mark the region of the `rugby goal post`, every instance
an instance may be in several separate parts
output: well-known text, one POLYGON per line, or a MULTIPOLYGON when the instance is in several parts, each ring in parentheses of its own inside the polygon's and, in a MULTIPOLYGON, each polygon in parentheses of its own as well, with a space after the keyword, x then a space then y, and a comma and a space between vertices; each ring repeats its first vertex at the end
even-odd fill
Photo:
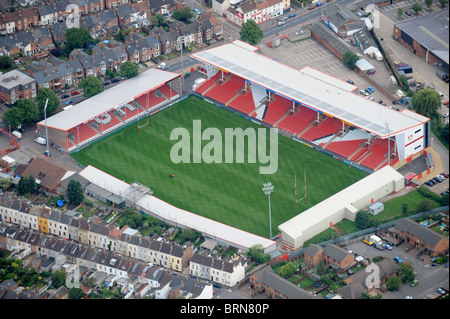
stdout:
POLYGON ((294 183, 295 191, 295 206, 297 209, 297 203, 303 200, 304 200, 306 204, 306 200, 307 196, 306 189, 306 168, 304 171, 304 195, 303 197, 298 199, 296 177, 296 172, 295 175, 295 179, 294 183))

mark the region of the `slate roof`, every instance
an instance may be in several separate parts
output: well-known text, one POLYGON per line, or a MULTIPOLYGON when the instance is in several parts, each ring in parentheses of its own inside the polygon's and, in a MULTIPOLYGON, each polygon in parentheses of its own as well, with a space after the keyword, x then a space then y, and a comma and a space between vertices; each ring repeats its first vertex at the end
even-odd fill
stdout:
POLYGON ((404 231, 412 235, 421 239, 424 243, 428 244, 432 247, 436 246, 440 240, 444 238, 443 236, 433 231, 426 227, 422 226, 415 222, 406 218, 404 218, 399 220, 395 226, 395 228, 401 231, 404 231))
POLYGON ((342 248, 332 244, 327 244, 324 249, 324 250, 323 254, 328 256, 338 261, 339 262, 343 261, 347 255, 351 255, 351 254, 342 248))

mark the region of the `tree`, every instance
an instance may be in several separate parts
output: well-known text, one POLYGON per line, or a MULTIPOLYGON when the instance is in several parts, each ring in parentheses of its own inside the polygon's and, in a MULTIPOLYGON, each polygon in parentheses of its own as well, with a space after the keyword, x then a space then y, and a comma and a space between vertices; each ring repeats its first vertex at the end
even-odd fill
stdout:
POLYGON ((3 69, 9 69, 11 67, 12 61, 12 60, 9 56, 3 55, 4 56, 0 56, 0 68, 3 69))
POLYGON ((400 18, 403 14, 404 12, 402 8, 398 8, 397 13, 398 17, 400 18))
POLYGON ((402 263, 399 265, 400 267, 399 271, 398 269, 398 274, 400 277, 402 282, 405 283, 413 281, 415 277, 414 270, 413 266, 409 263, 402 263))
POLYGON ((433 209, 434 209, 434 202, 429 199, 423 199, 419 204, 417 208, 417 211, 418 213, 430 211, 433 209))
POLYGON ((414 3, 411 7, 411 11, 412 9, 415 13, 416 14, 420 11, 422 11, 422 6, 416 2, 417 3, 414 3))
POLYGON ((69 52, 73 50, 78 48, 83 49, 87 48, 89 43, 93 40, 90 34, 88 29, 82 27, 78 28, 74 27, 76 28, 71 28, 67 29, 66 34, 66 47, 69 51, 69 52))
POLYGON ((21 176, 21 177, 17 186, 17 190, 20 196, 21 195, 28 194, 33 192, 34 191, 36 187, 36 183, 34 178, 31 176, 28 177, 28 178, 21 176))
POLYGON ((52 276, 53 280, 53 286, 57 288, 58 288, 65 284, 66 278, 66 273, 62 270, 56 270, 53 274, 52 276))
POLYGON ((121 70, 120 72, 121 76, 128 78, 131 78, 135 76, 139 73, 138 70, 138 66, 132 62, 130 61, 125 61, 121 66, 121 70))
POLYGON ((192 241, 196 239, 199 235, 199 234, 196 230, 188 228, 184 228, 181 233, 180 236, 184 241, 192 241))
POLYGON ((104 90, 104 86, 101 80, 98 78, 91 75, 84 79, 80 82, 79 87, 83 89, 83 96, 89 98, 96 95, 104 90))
POLYGON ((86 295, 81 288, 71 288, 69 291, 69 299, 81 299, 85 297, 86 295))
POLYGON ((271 258, 269 254, 265 254, 262 245, 258 244, 255 245, 249 248, 248 255, 256 262, 261 264, 262 263, 268 262, 271 258))
POLYGON ((427 8, 430 8, 432 6, 433 0, 425 0, 425 4, 427 8))
POLYGON ((39 113, 43 115, 44 115, 44 109, 47 98, 48 98, 47 110, 46 113, 47 113, 47 117, 52 113, 57 110, 60 106, 60 100, 57 95, 52 89, 46 88, 40 88, 37 97, 39 113))
POLYGON ((443 7, 448 4, 448 0, 439 0, 439 3, 441 7, 443 7))
POLYGON ((449 204, 449 195, 450 194, 446 193, 444 194, 443 194, 441 198, 440 203, 443 206, 448 206, 449 204))
POLYGON ((356 63, 359 59, 359 57, 355 54, 349 51, 348 51, 344 53, 343 59, 343 63, 351 69, 353 69, 356 63))
POLYGON ((71 180, 68 185, 67 189, 67 193, 69 201, 70 202, 76 205, 79 205, 84 199, 84 193, 80 182, 76 180, 71 180))
POLYGON ((174 11, 172 17, 177 20, 180 21, 187 23, 193 16, 192 10, 191 8, 187 6, 183 6, 183 7, 174 11))
POLYGON ((159 13, 155 15, 152 15, 150 18, 150 20, 154 26, 159 27, 160 27, 165 24, 165 19, 163 15, 159 13))
POLYGON ((441 105, 441 99, 439 94, 434 90, 430 88, 426 88, 419 91, 414 94, 411 101, 412 107, 414 110, 420 114, 430 118, 437 113, 441 105))
POLYGON ((367 212, 361 211, 359 212, 357 212, 355 219, 355 224, 358 229, 362 230, 371 227, 371 223, 369 219, 369 215, 367 212))
POLYGON ((2 120, 4 124, 13 128, 15 128, 21 124, 22 124, 22 112, 19 108, 15 107, 6 110, 3 115, 2 120))
POLYGON ((290 262, 285 265, 281 267, 280 266, 279 275, 282 277, 286 279, 290 277, 295 273, 296 269, 295 265, 291 262, 290 262))
POLYGON ((389 290, 390 291, 394 291, 399 289, 402 285, 401 277, 400 279, 397 275, 393 275, 386 281, 386 285, 389 290))
POLYGON ((262 40, 264 34, 261 28, 257 25, 255 21, 250 19, 246 22, 242 24, 242 28, 240 32, 240 39, 243 41, 248 43, 252 45, 255 45, 262 40))

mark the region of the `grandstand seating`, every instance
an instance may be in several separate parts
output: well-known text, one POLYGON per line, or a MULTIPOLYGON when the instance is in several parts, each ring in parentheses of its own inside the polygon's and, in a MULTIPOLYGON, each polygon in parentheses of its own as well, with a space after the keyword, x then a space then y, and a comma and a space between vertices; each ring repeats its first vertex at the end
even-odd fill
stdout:
POLYGON ((251 92, 248 92, 244 95, 240 94, 227 105, 231 107, 246 114, 248 114, 255 110, 255 106, 251 92))
POLYGON ((221 77, 221 75, 219 71, 218 73, 209 79, 203 82, 197 87, 195 91, 198 93, 203 95, 205 91, 212 87, 215 84, 216 80, 220 79, 221 77))
POLYGON ((233 75, 226 79, 222 85, 216 85, 207 91, 205 95, 223 104, 225 104, 238 94, 240 89, 244 87, 244 81, 243 79, 233 75))
POLYGON ((271 125, 273 125, 278 121, 284 116, 288 113, 286 113, 292 106, 292 101, 289 100, 278 95, 274 95, 273 97, 273 101, 269 103, 265 114, 263 118, 263 121, 271 125))
POLYGON ((98 131, 103 133, 103 132, 107 131, 116 126, 122 123, 122 121, 117 118, 112 112, 108 112, 107 115, 109 115, 110 120, 107 123, 103 122, 103 124, 99 124, 98 129, 98 131))
MULTIPOLYGON (((371 154, 364 158, 360 163, 362 165, 374 170, 387 159, 388 147, 388 140, 386 139, 375 139, 373 143, 369 148, 371 152, 371 154)), ((394 142, 391 142, 391 148, 394 146, 394 142)))
POLYGON ((332 134, 334 134, 341 128, 341 124, 340 120, 328 117, 326 119, 321 122, 318 126, 310 126, 307 131, 300 135, 301 138, 311 142, 312 141, 319 138, 332 134))
POLYGON ((179 96, 177 92, 170 88, 170 87, 167 83, 157 89, 163 94, 163 95, 169 99, 179 96))
POLYGON ((350 140, 348 141, 344 141, 332 142, 326 146, 326 149, 344 157, 347 158, 350 156, 357 150, 362 146, 360 144, 365 140, 350 140))
POLYGON ((304 106, 298 105, 297 107, 298 111, 294 115, 290 115, 286 117, 281 121, 277 125, 278 128, 283 130, 291 134, 297 135, 304 131, 308 127, 310 123, 316 116, 316 112, 304 106))
POLYGON ((74 142, 80 145, 89 141, 95 138, 95 137, 100 134, 94 130, 89 124, 85 123, 76 128, 72 131, 74 135, 74 142))
POLYGON ((134 100, 137 102, 147 110, 162 103, 167 100, 165 97, 155 95, 155 91, 153 91, 142 95, 134 100))

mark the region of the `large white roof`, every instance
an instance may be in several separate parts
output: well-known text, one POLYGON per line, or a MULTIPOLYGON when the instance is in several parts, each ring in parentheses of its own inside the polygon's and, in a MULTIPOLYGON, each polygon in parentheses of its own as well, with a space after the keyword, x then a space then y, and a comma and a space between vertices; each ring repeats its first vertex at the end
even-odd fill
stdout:
POLYGON ((326 74, 317 71, 312 73, 311 68, 298 70, 255 52, 254 46, 249 49, 249 45, 243 45, 242 41, 236 40, 234 42, 192 54, 193 57, 201 61, 214 66, 248 80, 284 96, 289 99, 299 102, 326 114, 363 129, 382 138, 395 135, 400 132, 425 123, 417 118, 405 113, 401 113, 373 101, 367 99, 357 93, 353 93, 351 88, 343 81, 338 80, 326 74))
MULTIPOLYGON (((176 207, 152 195, 143 195, 135 199, 135 204, 145 210, 165 220, 171 221, 176 224, 197 230, 221 241, 226 242, 233 246, 239 247, 246 250, 256 244, 261 244, 267 253, 276 249, 276 243, 268 239, 201 216, 176 207)), ((126 194, 130 193, 130 189, 131 185, 112 176, 90 165, 78 173, 90 182, 101 187, 125 200, 126 194)))
MULTIPOLYGON (((130 102, 141 95, 162 85, 180 75, 172 72, 163 71, 158 69, 151 69, 136 76, 120 83, 115 86, 77 104, 70 108, 47 118, 47 126, 65 131, 84 123, 96 117, 101 114, 130 102)), ((37 125, 45 125, 44 119, 37 125)))

